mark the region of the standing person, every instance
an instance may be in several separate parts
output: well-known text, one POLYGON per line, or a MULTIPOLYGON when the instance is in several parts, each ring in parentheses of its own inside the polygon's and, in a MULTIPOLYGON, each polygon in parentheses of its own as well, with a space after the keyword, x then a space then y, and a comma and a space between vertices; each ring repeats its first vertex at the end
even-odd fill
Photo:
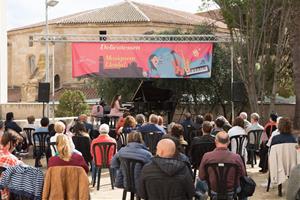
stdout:
POLYGON ((121 117, 123 114, 120 102, 121 100, 121 95, 115 95, 115 96, 112 101, 111 106, 110 115, 112 116, 121 117))
MULTIPOLYGON (((15 150, 15 148, 22 139, 19 134, 14 131, 10 129, 10 130, 5 131, 1 139, 0 152, 0 167, 8 168, 24 163, 21 161, 15 156, 11 153, 15 150)), ((5 189, 1 190, 1 199, 4 200, 8 200, 9 198, 9 191, 8 189, 5 189)))
POLYGON ((141 198, 151 200, 166 200, 170 199, 175 200, 190 200, 193 198, 195 191, 192 176, 188 168, 185 163, 174 158, 176 151, 176 146, 174 142, 170 139, 161 139, 157 145, 157 156, 152 159, 151 162, 145 165, 142 170, 140 178, 139 191, 138 193, 141 198))
POLYGON ((185 112, 185 118, 181 123, 182 127, 183 125, 184 133, 184 137, 187 141, 189 137, 189 133, 188 133, 191 128, 193 129, 193 124, 194 124, 193 122, 191 113, 187 112, 186 114, 185 112))

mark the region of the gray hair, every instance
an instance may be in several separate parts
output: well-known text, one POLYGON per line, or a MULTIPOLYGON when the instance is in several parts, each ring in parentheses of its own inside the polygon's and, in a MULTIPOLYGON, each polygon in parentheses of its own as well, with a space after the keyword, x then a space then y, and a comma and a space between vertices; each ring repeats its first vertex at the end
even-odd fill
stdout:
POLYGON ((248 117, 246 112, 241 112, 239 116, 240 117, 243 119, 247 119, 247 117, 248 117))
POLYGON ((251 115, 251 119, 256 120, 254 121, 258 121, 260 117, 258 113, 252 113, 251 115))

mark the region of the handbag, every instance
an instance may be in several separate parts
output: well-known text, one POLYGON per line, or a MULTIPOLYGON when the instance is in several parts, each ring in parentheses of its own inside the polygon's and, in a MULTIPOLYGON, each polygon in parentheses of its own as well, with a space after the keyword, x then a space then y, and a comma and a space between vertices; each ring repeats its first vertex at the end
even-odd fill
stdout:
POLYGON ((241 198, 243 198, 248 197, 253 195, 255 191, 256 185, 255 181, 250 177, 248 176, 241 176, 240 179, 240 184, 241 190, 239 194, 237 195, 241 198))

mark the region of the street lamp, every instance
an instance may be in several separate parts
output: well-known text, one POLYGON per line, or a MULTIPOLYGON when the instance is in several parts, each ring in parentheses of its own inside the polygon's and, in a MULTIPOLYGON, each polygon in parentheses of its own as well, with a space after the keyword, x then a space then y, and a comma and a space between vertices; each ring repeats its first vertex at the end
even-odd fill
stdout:
MULTIPOLYGON (((58 0, 45 0, 45 10, 46 8, 45 16, 46 20, 45 21, 45 39, 46 43, 45 56, 45 61, 46 75, 45 73, 46 78, 45 82, 49 82, 49 49, 49 35, 48 18, 48 8, 49 6, 52 7, 56 6, 59 2, 58 0)), ((49 104, 47 107, 47 117, 49 117, 49 104)))

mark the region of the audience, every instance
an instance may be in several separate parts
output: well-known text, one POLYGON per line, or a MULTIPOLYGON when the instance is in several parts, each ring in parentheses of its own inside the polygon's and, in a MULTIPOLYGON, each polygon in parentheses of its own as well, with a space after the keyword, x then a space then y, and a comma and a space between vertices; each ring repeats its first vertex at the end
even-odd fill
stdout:
MULTIPOLYGON (((120 163, 120 158, 122 158, 133 159, 141 161, 144 165, 145 164, 151 161, 152 155, 144 144, 141 133, 136 131, 133 131, 128 134, 128 144, 117 152, 112 159, 111 166, 111 168, 118 169, 115 184, 116 187, 120 188, 124 188, 125 185, 126 187, 126 175, 125 170, 120 163)), ((141 169, 142 171, 142 166, 138 163, 135 167, 135 178, 134 176, 136 189, 138 191, 139 182, 138 181, 138 177, 140 177, 141 169)))
POLYGON ((1 142, 1 138, 3 134, 5 129, 4 123, 1 119, 0 121, 0 140, 1 142))
POLYGON ((27 124, 22 128, 29 128, 36 129, 36 127, 34 123, 35 123, 35 117, 31 115, 32 116, 28 116, 27 119, 28 124, 27 124))
MULTIPOLYGON (((235 136, 242 135, 247 135, 247 134, 244 128, 244 120, 240 117, 238 117, 234 119, 233 126, 228 132, 228 133, 230 140, 231 152, 238 153, 237 150, 238 147, 237 146, 236 140, 232 139, 231 138, 235 136)), ((247 162, 248 158, 248 156, 246 148, 248 141, 247 143, 247 139, 245 139, 242 145, 242 152, 241 156, 243 157, 245 162, 247 162)))
POLYGON ((189 132, 188 127, 194 127, 193 124, 194 124, 192 120, 192 116, 191 113, 187 112, 186 114, 185 112, 185 118, 181 123, 182 127, 183 125, 184 133, 184 137, 186 140, 189 136, 188 135, 189 133, 188 134, 188 130, 189 132))
POLYGON ((128 112, 124 112, 122 116, 122 117, 119 118, 117 123, 115 127, 117 132, 118 132, 120 128, 124 126, 125 120, 126 117, 130 115, 130 113, 128 112))
POLYGON ((162 127, 158 126, 158 116, 154 114, 151 114, 149 118, 149 123, 146 124, 142 126, 138 129, 142 134, 146 132, 160 132, 161 134, 162 135, 166 133, 164 129, 162 127))
MULTIPOLYGON (((228 150, 228 146, 230 141, 229 139, 229 135, 225 132, 219 132, 216 136, 215 140, 216 148, 214 151, 206 153, 203 157, 199 168, 199 177, 201 181, 209 181, 210 182, 211 190, 213 191, 217 191, 217 180, 214 173, 212 171, 208 171, 209 174, 206 174, 205 169, 205 165, 211 163, 232 163, 238 165, 238 185, 240 184, 239 181, 241 176, 245 176, 246 174, 246 170, 243 162, 241 158, 238 154, 233 153, 228 150), (208 180, 207 179, 208 176, 208 180)), ((225 183, 228 191, 233 191, 234 183, 234 176, 233 171, 228 171, 229 175, 227 176, 228 178, 225 183)), ((237 192, 241 192, 241 188, 237 188, 237 192)))
POLYGON ((292 124, 288 117, 283 117, 279 120, 278 129, 280 133, 280 134, 273 137, 272 141, 270 146, 277 145, 275 144, 290 143, 297 143, 295 136, 292 133, 292 124))
POLYGON ((90 139, 90 138, 89 134, 88 134, 86 129, 84 123, 78 121, 78 123, 77 121, 73 127, 73 132, 74 136, 82 136, 86 137, 90 139))
POLYGON ((189 200, 193 198, 195 191, 192 177, 187 166, 186 167, 185 163, 174 158, 176 151, 176 146, 174 142, 170 139, 161 139, 157 145, 157 156, 152 159, 150 163, 146 164, 143 168, 140 176, 139 195, 142 198, 150 200, 164 200, 168 199, 177 200, 189 200))
POLYGON ((183 134, 184 136, 184 129, 182 125, 180 124, 174 124, 171 130, 171 134, 170 135, 178 139, 180 144, 182 148, 181 147, 181 152, 184 153, 184 149, 188 144, 187 140, 186 142, 185 140, 183 134))
MULTIPOLYGON (((116 140, 108 135, 109 131, 109 127, 107 124, 103 124, 99 127, 99 131, 100 135, 92 141, 90 150, 93 158, 93 160, 96 165, 100 165, 102 164, 102 160, 99 148, 96 148, 96 152, 95 152, 97 159, 97 163, 95 163, 94 151, 93 147, 95 144, 102 143, 115 143, 116 145, 116 140)), ((108 161, 106 162, 110 163, 113 156, 114 156, 114 152, 115 150, 114 148, 110 148, 109 157, 108 161)))
POLYGON ((258 113, 252 113, 251 116, 251 124, 247 127, 246 132, 248 133, 253 130, 264 130, 264 127, 259 124, 259 121, 260 117, 258 113))
MULTIPOLYGON (((14 155, 12 153, 15 149, 15 148, 21 140, 22 142, 22 137, 14 131, 10 129, 4 132, 1 139, 0 152, 0 167, 8 168, 24 163, 21 161, 14 155)), ((9 196, 9 191, 8 189, 4 189, 2 190, 1 191, 1 196, 2 200, 6 200, 10 199, 9 196)))
POLYGON ((213 136, 210 135, 212 128, 212 126, 210 122, 206 121, 204 121, 202 127, 202 131, 203 135, 199 135, 193 138, 191 145, 192 146, 197 144, 206 143, 214 143, 215 140, 213 136))
POLYGON ((88 173, 89 170, 87 165, 84 159, 81 155, 78 154, 73 152, 71 148, 68 136, 67 136, 63 134, 59 134, 56 139, 57 153, 49 159, 48 164, 48 168, 58 166, 79 166, 81 167, 88 173))
MULTIPOLYGON (((299 200, 300 198, 300 162, 298 165, 293 168, 291 172, 288 180, 287 195, 287 200, 299 200)), ((296 147, 297 150, 299 154, 300 152, 300 134, 298 137, 298 144, 296 147)))
POLYGON ((136 129, 136 125, 137 123, 134 117, 130 115, 126 117, 124 123, 123 127, 120 128, 118 132, 120 133, 118 134, 122 133, 127 134, 131 132, 131 131, 136 129))
POLYGON ((263 134, 262 135, 260 147, 259 154, 260 159, 259 166, 261 168, 260 172, 265 173, 268 171, 268 154, 269 150, 267 144, 268 141, 271 136, 272 132, 274 132, 277 128, 277 124, 276 122, 278 117, 277 114, 272 113, 270 116, 270 118, 267 124, 265 125, 263 134))
POLYGON ((79 119, 79 122, 82 122, 84 125, 87 132, 91 132, 93 129, 93 125, 92 124, 87 122, 87 115, 85 114, 81 114, 83 115, 80 115, 78 119, 79 119))
POLYGON ((251 124, 247 119, 248 116, 246 112, 241 112, 239 116, 240 117, 244 120, 244 129, 247 130, 247 129, 251 124))
POLYGON ((35 132, 49 132, 48 128, 49 124, 49 119, 47 117, 43 117, 40 122, 41 126, 41 127, 36 128, 35 132))
POLYGON ((223 127, 225 124, 225 120, 223 116, 220 116, 216 118, 215 122, 215 126, 212 131, 211 134, 212 136, 216 136, 217 133, 223 131, 224 131, 223 127))
MULTIPOLYGON (((56 143, 57 138, 60 134, 61 135, 65 134, 65 124, 63 122, 59 121, 55 123, 54 128, 56 133, 55 134, 55 135, 50 138, 50 142, 52 143, 56 143)), ((81 155, 81 153, 75 149, 75 146, 71 138, 71 137, 67 136, 69 137, 67 137, 70 144, 70 145, 72 152, 77 153, 81 155)), ((51 155, 54 156, 55 156, 55 151, 52 146, 51 149, 51 155)))
POLYGON ((202 125, 204 121, 204 119, 202 115, 197 115, 195 118, 195 123, 193 124, 196 134, 196 135, 201 136, 202 134, 202 125))
POLYGON ((138 129, 145 124, 146 120, 144 115, 143 114, 140 114, 136 115, 136 121, 137 123, 136 128, 138 129))
POLYGON ((15 122, 14 121, 14 114, 12 112, 8 112, 6 115, 5 128, 5 130, 11 129, 20 134, 22 132, 22 128, 15 122))

